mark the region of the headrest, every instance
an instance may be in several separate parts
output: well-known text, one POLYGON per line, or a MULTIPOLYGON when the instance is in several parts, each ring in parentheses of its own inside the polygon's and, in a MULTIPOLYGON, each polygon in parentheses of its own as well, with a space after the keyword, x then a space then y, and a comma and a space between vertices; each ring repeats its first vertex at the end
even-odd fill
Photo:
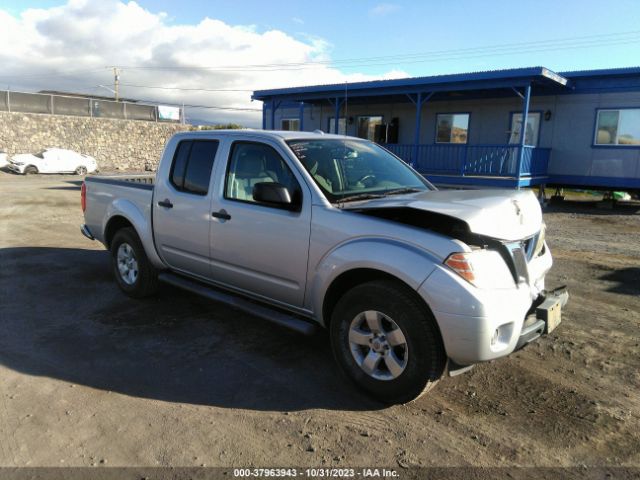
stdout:
POLYGON ((236 170, 236 176, 248 178, 260 177, 264 172, 264 152, 262 149, 254 148, 247 148, 242 151, 237 159, 236 170))

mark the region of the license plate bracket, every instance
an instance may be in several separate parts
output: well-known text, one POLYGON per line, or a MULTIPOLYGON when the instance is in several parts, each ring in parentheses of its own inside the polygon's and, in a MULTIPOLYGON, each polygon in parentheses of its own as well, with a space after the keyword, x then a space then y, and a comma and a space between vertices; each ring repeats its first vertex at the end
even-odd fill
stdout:
POLYGON ((552 332, 562 322, 562 302, 560 298, 554 297, 545 299, 545 301, 536 308, 536 317, 545 321, 545 333, 547 334, 552 332))

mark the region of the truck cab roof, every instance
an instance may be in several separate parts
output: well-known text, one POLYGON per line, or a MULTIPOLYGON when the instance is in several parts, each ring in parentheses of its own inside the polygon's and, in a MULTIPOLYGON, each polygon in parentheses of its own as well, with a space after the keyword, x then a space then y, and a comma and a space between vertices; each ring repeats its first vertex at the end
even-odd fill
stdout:
POLYGON ((245 129, 223 129, 219 130, 206 130, 183 132, 176 134, 176 137, 187 137, 191 138, 201 136, 206 137, 214 134, 220 136, 225 136, 229 135, 238 136, 245 136, 254 138, 259 137, 271 139, 281 139, 285 140, 300 139, 343 139, 347 138, 359 140, 359 138, 342 135, 313 132, 295 131, 261 130, 245 129))

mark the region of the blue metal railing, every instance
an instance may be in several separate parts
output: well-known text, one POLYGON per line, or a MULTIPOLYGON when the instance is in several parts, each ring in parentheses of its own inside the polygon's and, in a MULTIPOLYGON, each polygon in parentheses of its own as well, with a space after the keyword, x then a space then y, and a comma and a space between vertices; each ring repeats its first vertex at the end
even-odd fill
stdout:
POLYGON ((396 144, 384 144, 383 146, 404 160, 410 163, 421 173, 467 176, 489 176, 522 177, 546 175, 551 149, 525 146, 519 172, 518 167, 521 146, 504 144, 481 145, 439 144, 426 145, 396 144))

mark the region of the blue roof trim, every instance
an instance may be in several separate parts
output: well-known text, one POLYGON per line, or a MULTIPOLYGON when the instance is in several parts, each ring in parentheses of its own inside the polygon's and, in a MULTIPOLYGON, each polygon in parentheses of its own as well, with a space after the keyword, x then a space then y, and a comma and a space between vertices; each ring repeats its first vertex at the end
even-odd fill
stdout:
MULTIPOLYGON (((455 84, 512 80, 524 80, 545 79, 560 85, 567 85, 569 81, 565 77, 542 66, 533 67, 454 74, 440 75, 424 77, 416 77, 388 80, 380 80, 350 83, 347 85, 350 93, 360 90, 369 90, 399 87, 404 88, 408 87, 427 88, 432 86, 443 85, 451 86, 455 84)), ((311 93, 343 92, 346 84, 329 84, 327 85, 320 85, 255 91, 251 98, 259 100, 269 97, 311 93)))
MULTIPOLYGON (((468 89, 477 83, 480 88, 504 88, 506 81, 520 82, 525 81, 544 80, 560 86, 564 85, 574 87, 572 80, 581 81, 591 79, 608 79, 612 81, 617 77, 640 77, 640 66, 619 68, 556 72, 542 66, 532 67, 476 72, 417 77, 389 80, 379 80, 350 83, 346 86, 351 95, 357 94, 372 93, 377 89, 381 94, 386 89, 421 89, 427 90, 430 88, 444 90, 446 85, 451 91, 460 89, 464 85, 468 89), (493 86, 490 82, 496 82, 493 86)), ((327 97, 329 93, 341 95, 345 88, 345 84, 329 84, 309 86, 254 91, 251 99, 262 100, 270 98, 297 95, 315 95, 315 98, 327 97)), ((638 88, 634 82, 630 89, 634 91, 638 88)), ((599 89, 615 91, 610 86, 599 89)), ((401 90, 394 93, 403 93, 401 90)), ((581 86, 580 91, 585 89, 581 86)))
POLYGON ((613 76, 628 75, 640 75, 640 67, 622 67, 624 68, 600 69, 588 70, 574 71, 570 71, 558 72, 563 76, 570 78, 581 77, 613 76))

